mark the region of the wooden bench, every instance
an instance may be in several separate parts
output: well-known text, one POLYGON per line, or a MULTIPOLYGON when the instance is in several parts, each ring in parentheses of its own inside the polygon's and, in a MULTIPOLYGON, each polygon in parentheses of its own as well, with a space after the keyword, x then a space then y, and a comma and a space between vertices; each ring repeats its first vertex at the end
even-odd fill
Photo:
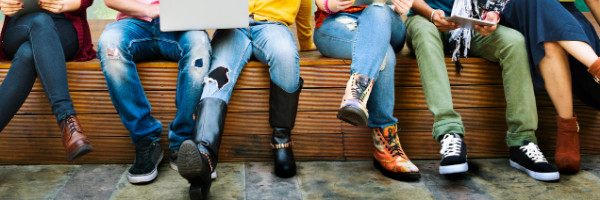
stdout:
MULTIPOLYGON (((297 160, 330 160, 343 161, 370 160, 373 152, 371 129, 352 126, 337 119, 336 115, 350 70, 350 60, 327 58, 316 52, 300 52, 301 75, 306 83, 301 94, 295 130, 293 130, 294 150, 297 160)), ((505 157, 509 155, 505 140, 507 128, 505 118, 505 103, 500 66, 481 58, 469 58, 461 60, 464 66, 461 77, 456 76, 453 62, 446 58, 455 109, 462 115, 467 134, 466 140, 470 158, 491 157, 505 157)), ((93 145, 95 151, 71 163, 132 163, 136 151, 129 136, 112 104, 98 60, 83 62, 68 62, 67 69, 71 96, 83 127, 93 145)), ((253 60, 243 70, 231 99, 220 154, 220 161, 271 161, 270 139, 272 131, 268 123, 269 74, 266 65, 253 60)), ((22 108, 0 135, 0 164, 56 164, 67 163, 59 129, 49 103, 38 80, 22 108)), ((439 144, 431 136, 433 118, 427 108, 416 60, 406 48, 397 55, 395 86, 395 116, 399 119, 400 137, 404 149, 411 159, 439 159, 439 144)), ((162 143, 168 153, 168 126, 175 116, 176 110, 174 101, 178 69, 175 62, 154 61, 137 64, 137 68, 144 88, 152 106, 153 116, 163 123, 162 143)), ((581 128, 581 149, 584 154, 600 153, 600 135, 599 112, 576 99, 575 108, 581 128)), ((553 156, 556 136, 555 110, 546 93, 537 94, 539 125, 537 133, 542 150, 549 156, 553 156)), ((114 20, 90 20, 95 45, 105 25, 114 20)), ((4 78, 10 66, 10 62, 0 62, 0 83, 4 78)))

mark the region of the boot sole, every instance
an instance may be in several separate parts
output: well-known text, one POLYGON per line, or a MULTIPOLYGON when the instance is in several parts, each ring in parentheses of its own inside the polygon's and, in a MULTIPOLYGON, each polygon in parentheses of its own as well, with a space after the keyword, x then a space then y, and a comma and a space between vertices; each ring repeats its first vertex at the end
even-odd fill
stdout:
POLYGON ((276 170, 275 175, 282 178, 288 178, 292 177, 296 175, 296 170, 292 170, 294 171, 290 171, 278 172, 276 170))
POLYGON ((509 159, 510 163, 511 166, 515 168, 525 172, 531 177, 537 180, 542 181, 549 181, 547 182, 553 181, 557 181, 560 179, 560 175, 558 171, 557 172, 553 172, 545 173, 532 171, 509 159))
POLYGON ((353 106, 347 106, 342 108, 341 108, 338 113, 337 118, 346 122, 352 125, 357 126, 364 127, 368 126, 368 118, 364 111, 360 109, 353 106))
POLYGON ((374 166, 384 175, 390 178, 401 181, 405 181, 416 180, 421 178, 421 176, 419 172, 407 172, 409 173, 403 172, 391 172, 387 170, 374 158, 373 161, 374 166))
POLYGON ((201 155, 195 143, 187 139, 180 147, 178 157, 177 165, 179 174, 189 181, 191 185, 189 190, 189 194, 191 199, 197 199, 202 200, 204 195, 205 190, 203 186, 208 184, 201 180, 200 173, 202 169, 203 162, 201 158, 201 155))
POLYGON ((67 155, 68 160, 69 162, 80 157, 85 155, 93 151, 93 149, 91 145, 89 144, 85 144, 78 146, 74 151, 67 155))

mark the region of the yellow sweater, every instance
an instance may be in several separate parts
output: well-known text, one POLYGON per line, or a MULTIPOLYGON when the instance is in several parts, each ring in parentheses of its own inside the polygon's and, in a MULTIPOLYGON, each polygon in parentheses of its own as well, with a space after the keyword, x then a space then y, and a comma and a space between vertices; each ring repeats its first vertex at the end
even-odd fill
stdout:
POLYGON ((575 0, 559 0, 559 2, 575 2, 575 0))
POLYGON ((289 26, 297 22, 297 33, 301 51, 302 50, 307 50, 313 48, 313 44, 311 40, 312 33, 311 22, 310 23, 312 12, 312 0, 249 0, 249 15, 254 15, 254 19, 258 21, 262 21, 266 20, 271 21, 279 21, 289 26))

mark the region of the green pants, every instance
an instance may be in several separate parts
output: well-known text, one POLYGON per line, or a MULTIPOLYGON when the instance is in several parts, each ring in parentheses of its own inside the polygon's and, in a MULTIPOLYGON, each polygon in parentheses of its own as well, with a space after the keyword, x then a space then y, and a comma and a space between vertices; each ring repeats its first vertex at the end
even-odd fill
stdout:
MULTIPOLYGON (((507 139, 508 146, 522 146, 524 140, 538 143, 534 132, 537 128, 537 111, 527 54, 525 40, 521 33, 509 28, 499 25, 495 32, 485 37, 480 35, 476 31, 471 41, 469 55, 481 57, 494 62, 498 62, 502 68, 502 74, 507 105, 506 112, 506 118, 508 126, 507 139)), ((434 116, 433 135, 438 142, 445 133, 457 133, 464 137, 465 131, 460 115, 454 111, 449 80, 445 63, 444 46, 448 44, 449 32, 441 32, 426 18, 419 15, 412 15, 406 22, 408 47, 414 51, 416 55, 423 87, 429 109, 434 116)))

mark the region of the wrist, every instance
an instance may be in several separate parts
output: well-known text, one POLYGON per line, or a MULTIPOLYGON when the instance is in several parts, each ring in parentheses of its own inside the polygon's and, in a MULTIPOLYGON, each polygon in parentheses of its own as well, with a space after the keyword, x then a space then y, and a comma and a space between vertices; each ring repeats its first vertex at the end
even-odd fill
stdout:
POLYGON ((435 13, 437 13, 435 12, 441 9, 435 9, 431 12, 430 17, 430 21, 433 22, 433 18, 435 13))
POLYGON ((338 11, 336 9, 335 11, 330 9, 329 5, 329 1, 331 0, 325 0, 325 6, 324 4, 325 12, 327 12, 327 13, 332 15, 334 14, 338 11))

